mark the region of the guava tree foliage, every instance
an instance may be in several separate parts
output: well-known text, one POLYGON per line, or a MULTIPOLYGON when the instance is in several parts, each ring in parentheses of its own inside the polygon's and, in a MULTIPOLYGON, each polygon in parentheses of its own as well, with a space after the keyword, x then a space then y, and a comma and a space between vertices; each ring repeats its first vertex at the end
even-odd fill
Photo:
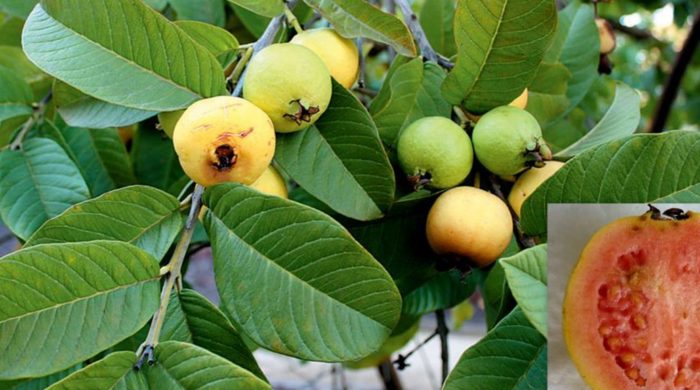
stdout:
MULTIPOLYGON (((413 337, 420 317, 436 312, 442 341, 448 337, 443 311, 463 303, 478 290, 484 301, 488 334, 465 352, 449 374, 444 360, 444 389, 546 388, 546 205, 553 202, 691 202, 700 200, 700 132, 687 130, 640 135, 640 97, 634 88, 599 74, 600 42, 595 5, 572 0, 564 7, 553 0, 430 0, 425 2, 345 0, 4 0, 0 6, 0 219, 22 243, 22 249, 0 258, 0 388, 100 389, 105 388, 271 388, 250 350, 256 346, 309 361, 342 362, 351 368, 381 364, 413 337), (223 95, 240 95, 250 59, 274 42, 287 42, 303 30, 329 26, 361 46, 359 79, 350 89, 333 80, 329 106, 312 126, 290 134, 277 133, 274 163, 292 189, 287 199, 238 183, 197 186, 183 172, 170 137, 181 112, 198 100, 223 95), (521 204, 511 200, 513 240, 495 263, 479 268, 468 260, 434 254, 426 238, 426 214, 442 191, 410 181, 397 160, 397 141, 408 126, 423 117, 447 117, 470 133, 480 117, 519 98, 525 89, 526 109, 536 120, 556 160, 566 163, 521 204), (182 282, 190 254, 203 246, 211 246, 219 306, 182 282)), ((480 187, 505 200, 515 193, 514 177, 498 177, 477 162, 462 185, 480 187)))

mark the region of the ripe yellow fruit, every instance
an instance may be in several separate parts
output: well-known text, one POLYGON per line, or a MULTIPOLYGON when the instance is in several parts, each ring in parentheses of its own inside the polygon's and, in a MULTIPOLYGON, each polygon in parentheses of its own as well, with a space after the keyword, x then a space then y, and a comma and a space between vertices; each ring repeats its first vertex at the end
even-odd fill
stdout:
POLYGON ((607 20, 597 17, 595 21, 598 29, 600 42, 600 54, 609 54, 615 49, 616 45, 616 40, 613 28, 607 20))
POLYGON ((519 218, 522 206, 526 199, 545 181, 557 172, 562 167, 566 164, 556 161, 547 161, 543 167, 539 168, 533 167, 522 174, 515 182, 508 197, 508 201, 519 218))
POLYGON ((198 101, 188 107, 174 128, 173 143, 181 165, 186 174, 197 183, 205 187, 224 182, 235 182, 250 184, 256 181, 268 167, 273 157, 275 149, 275 132, 270 118, 260 109, 251 103, 241 98, 226 96, 219 96, 198 101))
POLYGON ((243 97, 262 109, 272 120, 276 131, 284 133, 298 131, 310 126, 326 111, 332 95, 332 83, 328 69, 321 59, 312 51, 303 46, 290 43, 270 45, 255 55, 249 64, 243 82, 243 97))
POLYGON ((464 257, 478 267, 485 267, 493 263, 506 249, 511 239, 513 226, 510 213, 507 206, 500 198, 486 191, 473 187, 460 186, 451 189, 443 193, 435 202, 429 212, 426 227, 428 241, 433 251, 439 254, 449 254, 464 257))
POLYGON ((351 88, 357 79, 359 70, 359 57, 358 48, 352 40, 343 37, 336 33, 333 29, 327 28, 320 28, 305 31, 293 37, 291 43, 298 44, 307 47, 319 56, 328 68, 332 77, 347 89, 351 88))
POLYGON ((279 172, 271 164, 256 181, 249 186, 261 192, 270 195, 274 195, 288 200, 288 191, 286 182, 279 172))
POLYGON ((508 105, 511 106, 519 108, 524 110, 526 108, 528 101, 528 90, 526 87, 521 94, 508 105))

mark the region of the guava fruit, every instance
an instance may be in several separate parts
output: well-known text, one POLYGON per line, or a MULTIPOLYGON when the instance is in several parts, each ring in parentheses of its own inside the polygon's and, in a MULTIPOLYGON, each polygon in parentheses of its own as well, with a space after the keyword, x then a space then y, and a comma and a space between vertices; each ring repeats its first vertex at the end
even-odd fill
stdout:
POLYGON ((308 30, 294 36, 290 42, 304 46, 311 50, 321 58, 329 70, 332 77, 347 89, 351 88, 357 79, 359 68, 359 57, 358 48, 352 40, 343 37, 336 33, 333 29, 327 28, 320 28, 316 29, 308 30))
POLYGON ((288 200, 288 191, 286 182, 284 179, 274 166, 270 165, 256 181, 249 186, 261 192, 270 195, 274 195, 288 200))
POLYGON ((523 110, 526 108, 528 100, 529 92, 527 88, 525 88, 521 94, 510 103, 509 102, 509 106, 515 107, 523 110))
POLYGON ((117 128, 120 139, 123 144, 127 145, 133 138, 135 128, 134 124, 130 126, 122 127, 117 128))
POLYGON ((563 307, 563 329, 566 346, 575 365, 584 380, 594 389, 700 389, 700 293, 700 215, 692 212, 684 213, 677 209, 666 210, 664 217, 654 208, 643 215, 623 218, 612 222, 595 233, 583 250, 568 282, 563 307))
POLYGON ((566 164, 556 161, 547 161, 544 166, 540 168, 534 167, 526 171, 519 176, 515 182, 508 197, 508 201, 511 206, 519 218, 521 209, 521 208, 526 199, 545 181, 557 172, 562 167, 566 164))
POLYGON ((248 66, 243 82, 243 97, 262 109, 271 118, 276 131, 284 133, 298 131, 310 126, 325 112, 331 99, 332 89, 331 77, 328 69, 321 59, 311 50, 303 46, 290 43, 270 45, 253 57, 248 66))
POLYGON ((436 254, 453 255, 464 258, 477 267, 485 267, 493 263, 506 249, 511 239, 513 226, 511 216, 507 205, 498 197, 486 191, 474 187, 460 186, 448 190, 439 196, 431 208, 427 217, 426 230, 427 239, 431 247, 436 254))
POLYGON ((551 151, 543 140, 540 126, 536 119, 528 112, 512 106, 502 106, 493 109, 482 116, 474 128, 472 135, 472 140, 477 158, 485 168, 495 174, 503 176, 515 175, 530 166, 542 166, 544 161, 552 158, 551 151))
POLYGON ((600 42, 600 54, 609 54, 615 49, 616 45, 616 40, 613 28, 607 20, 600 18, 596 18, 595 22, 598 29, 600 42))
POLYGON ((473 153, 472 144, 469 137, 461 127, 449 119, 442 117, 426 117, 413 122, 402 131, 397 142, 397 156, 402 169, 413 186, 418 189, 424 186, 439 189, 449 188, 459 184, 468 176, 473 164, 473 153))
POLYGON ((275 132, 270 118, 261 110, 251 103, 241 98, 226 96, 220 96, 197 101, 185 110, 175 127, 173 135, 173 144, 184 172, 197 183, 206 187, 223 182, 237 182, 250 185, 257 180, 269 166, 275 152, 275 132))
POLYGON ((162 112, 157 115, 159 125, 160 129, 164 131, 166 135, 172 139, 174 130, 177 123, 180 118, 185 110, 184 109, 180 110, 166 112, 162 112))

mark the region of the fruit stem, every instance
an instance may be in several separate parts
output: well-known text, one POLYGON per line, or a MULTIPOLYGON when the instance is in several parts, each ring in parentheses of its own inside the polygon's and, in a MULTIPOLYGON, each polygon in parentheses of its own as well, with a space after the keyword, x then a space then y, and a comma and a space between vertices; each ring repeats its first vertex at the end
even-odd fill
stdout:
POLYGON ((513 223, 514 234, 519 247, 523 249, 534 247, 536 243, 533 238, 526 235, 522 230, 520 223, 519 218, 501 190, 501 184, 499 179, 494 175, 489 175, 490 183, 492 192, 502 200, 508 207, 513 223))
POLYGON ((235 68, 233 70, 227 80, 227 85, 237 85, 242 74, 253 53, 253 47, 251 46, 246 49, 241 58, 236 64, 235 68))
MULTIPOLYGON (((165 271, 166 280, 162 288, 159 307, 153 316, 147 338, 137 351, 139 358, 135 365, 135 369, 140 369, 145 361, 151 366, 155 361, 154 353, 164 321, 164 318, 167 310, 173 287, 178 284, 181 277, 181 268, 194 232, 198 215, 202 206, 202 197, 204 189, 201 185, 196 185, 192 197, 189 214, 185 223, 185 227, 183 232, 165 271)), ((160 274, 164 274, 163 269, 160 274)))
POLYGON ((363 89, 365 88, 366 59, 363 50, 363 40, 360 36, 354 41, 357 47, 359 59, 359 66, 358 83, 357 81, 358 88, 363 89))
POLYGON ((48 104, 51 100, 53 95, 51 89, 46 96, 37 104, 33 108, 33 112, 31 116, 23 125, 21 129, 14 140, 9 146, 9 150, 16 150, 20 149, 22 143, 26 135, 33 126, 42 119, 45 111, 48 104))
POLYGON ((285 3, 284 13, 288 24, 289 24, 293 27, 297 34, 299 34, 303 32, 304 31, 297 18, 288 6, 285 3))
POLYGON ((432 47, 428 40, 426 35, 415 14, 406 0, 394 0, 395 4, 399 6, 404 17, 405 22, 418 44, 420 50, 423 57, 430 61, 436 62, 441 66, 447 69, 453 68, 454 64, 447 59, 436 52, 432 47))

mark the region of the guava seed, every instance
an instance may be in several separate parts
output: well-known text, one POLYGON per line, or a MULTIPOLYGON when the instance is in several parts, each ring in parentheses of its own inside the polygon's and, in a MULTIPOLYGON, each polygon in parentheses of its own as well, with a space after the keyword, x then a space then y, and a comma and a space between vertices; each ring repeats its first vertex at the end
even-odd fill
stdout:
POLYGON ((218 162, 211 164, 219 171, 226 171, 231 169, 235 164, 237 160, 237 155, 234 148, 229 145, 225 144, 226 145, 221 145, 216 148, 215 153, 218 162))

